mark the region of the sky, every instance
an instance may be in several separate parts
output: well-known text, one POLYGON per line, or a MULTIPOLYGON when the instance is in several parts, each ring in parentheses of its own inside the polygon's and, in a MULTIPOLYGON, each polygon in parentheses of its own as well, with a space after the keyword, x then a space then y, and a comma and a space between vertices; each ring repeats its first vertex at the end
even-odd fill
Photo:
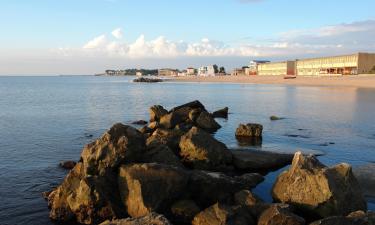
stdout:
POLYGON ((0 0, 0 75, 47 75, 70 74, 91 74, 100 73, 107 69, 144 68, 160 68, 165 67, 183 69, 187 67, 214 64, 225 66, 227 70, 247 65, 251 59, 266 59, 274 61, 320 56, 345 54, 359 52, 375 52, 375 0, 208 0, 31 0, 0 0))

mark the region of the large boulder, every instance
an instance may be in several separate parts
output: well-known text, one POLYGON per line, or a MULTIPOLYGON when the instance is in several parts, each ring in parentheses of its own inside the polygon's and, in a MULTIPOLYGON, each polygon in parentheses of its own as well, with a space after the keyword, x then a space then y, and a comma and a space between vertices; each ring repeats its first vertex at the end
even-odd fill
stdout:
POLYGON ((93 176, 85 176, 82 163, 78 163, 70 172, 66 177, 60 186, 49 194, 48 198, 48 202, 50 209, 50 218, 60 222, 66 222, 73 220, 83 224, 96 224, 108 219, 111 219, 123 216, 123 206, 119 200, 119 195, 116 184, 108 178, 93 176))
POLYGON ((212 116, 212 115, 205 111, 202 111, 199 115, 195 121, 197 126, 207 131, 212 132, 216 131, 222 127, 215 121, 215 120, 212 116))
POLYGON ((180 160, 175 154, 168 146, 164 145, 159 145, 147 150, 143 156, 142 158, 142 162, 147 163, 156 163, 170 165, 178 167, 183 167, 182 162, 181 164, 180 160))
POLYGON ((95 141, 85 146, 81 154, 81 158, 85 169, 85 173, 89 175, 107 175, 117 169, 118 166, 123 163, 134 162, 138 160, 145 150, 145 142, 143 134, 135 128, 118 123, 114 125, 101 137, 95 141))
POLYGON ((155 213, 151 213, 147 215, 142 217, 136 218, 119 219, 119 220, 106 221, 100 224, 101 225, 172 225, 168 220, 167 218, 162 215, 155 213))
POLYGON ((228 176, 218 172, 197 171, 193 171, 191 175, 189 180, 188 187, 190 198, 194 200, 200 207, 205 208, 217 202, 228 203, 233 201, 234 194, 242 190, 247 189, 251 189, 255 187, 264 180, 263 176, 256 174, 245 174, 241 176, 233 177, 228 176))
POLYGON ((171 112, 165 115, 160 118, 160 126, 167 129, 173 129, 176 125, 185 121, 185 118, 180 115, 179 113, 175 112, 171 112))
POLYGON ((335 216, 329 217, 310 223, 310 225, 374 225, 375 223, 375 213, 373 212, 368 212, 366 213, 362 211, 358 211, 351 213, 347 216, 335 216))
POLYGON ((251 191, 247 190, 242 190, 234 194, 234 200, 237 205, 244 206, 248 206, 250 207, 263 202, 258 196, 254 195, 251 191))
POLYGON ((133 217, 141 217, 153 212, 163 213, 170 210, 171 204, 177 200, 181 195, 185 193, 189 176, 187 172, 179 168, 161 164, 149 163, 151 164, 142 164, 124 165, 120 167, 118 178, 119 189, 122 201, 126 208, 129 215, 133 217))
POLYGON ((235 132, 236 137, 262 137, 263 126, 260 124, 249 123, 247 124, 240 124, 238 128, 236 130, 236 134, 235 132))
POLYGON ((173 112, 178 110, 182 108, 201 109, 199 110, 204 111, 206 111, 205 107, 200 101, 197 100, 190 102, 176 107, 170 110, 170 112, 173 112))
POLYGON ((264 211, 263 211, 258 220, 258 225, 304 225, 305 223, 305 219, 289 211, 288 207, 284 207, 281 205, 276 204, 269 207, 269 208, 264 211))
POLYGON ((329 168, 319 162, 315 156, 304 156, 301 152, 297 152, 294 157, 292 164, 289 170, 280 174, 275 183, 272 190, 272 194, 275 201, 292 204, 304 211, 311 214, 323 217, 334 215, 345 215, 353 211, 360 210, 366 210, 367 206, 359 185, 352 172, 350 165, 346 164, 340 164, 329 168))
POLYGON ((173 220, 178 224, 183 223, 190 224, 196 214, 197 214, 201 211, 199 207, 194 201, 190 200, 180 200, 176 202, 171 206, 171 211, 175 219, 173 220))
POLYGON ((356 167, 353 168, 353 172, 359 183, 364 193, 364 195, 373 198, 375 198, 375 163, 370 163, 368 164, 356 167))
POLYGON ((157 147, 161 145, 166 145, 177 154, 179 151, 179 147, 180 139, 181 137, 184 133, 179 130, 173 130, 158 128, 152 134, 146 141, 146 144, 148 148, 152 148, 157 147))
POLYGON ((264 151, 248 150, 232 150, 233 159, 233 163, 235 167, 239 170, 254 172, 254 171, 259 172, 267 172, 276 170, 284 167, 292 163, 294 154, 287 154, 268 152, 264 151))
POLYGON ((159 105, 155 105, 151 107, 150 107, 149 111, 150 115, 150 122, 159 121, 161 117, 167 114, 168 112, 167 110, 163 108, 164 107, 159 105))
POLYGON ((229 109, 230 108, 226 107, 225 108, 218 110, 212 113, 212 116, 215 118, 226 118, 224 119, 228 118, 228 113, 229 109))
POLYGON ((180 149, 180 155, 186 163, 190 165, 195 168, 202 169, 214 169, 220 166, 224 166, 232 162, 232 154, 223 143, 215 139, 208 133, 196 127, 192 127, 189 132, 182 136, 179 145, 180 149))

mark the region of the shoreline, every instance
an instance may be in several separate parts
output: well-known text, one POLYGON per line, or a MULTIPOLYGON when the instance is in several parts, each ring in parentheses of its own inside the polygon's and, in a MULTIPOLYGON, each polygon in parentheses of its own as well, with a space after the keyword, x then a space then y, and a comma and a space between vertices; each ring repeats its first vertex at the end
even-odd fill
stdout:
POLYGON ((166 80, 166 82, 182 82, 205 83, 222 83, 245 84, 274 84, 302 86, 310 86, 333 87, 341 87, 364 88, 375 88, 375 74, 373 75, 367 75, 345 76, 319 77, 298 77, 294 79, 286 79, 282 76, 222 76, 200 77, 174 77, 170 79, 166 80))

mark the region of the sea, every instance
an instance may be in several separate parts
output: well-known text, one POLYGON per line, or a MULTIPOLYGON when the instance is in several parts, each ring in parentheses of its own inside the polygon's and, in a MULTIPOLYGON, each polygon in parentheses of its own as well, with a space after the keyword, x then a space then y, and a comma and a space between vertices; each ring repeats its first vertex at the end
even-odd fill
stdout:
MULTIPOLYGON (((200 100, 210 112, 225 107, 229 107, 229 118, 217 120, 223 127, 214 136, 232 149, 241 148, 254 148, 261 151, 290 152, 301 150, 307 153, 320 154, 319 159, 328 166, 343 162, 349 163, 355 167, 375 162, 375 89, 344 87, 322 87, 278 85, 203 83, 194 82, 188 83, 173 82, 151 83, 132 83, 133 77, 73 76, 0 76, 0 225, 31 224, 53 224, 49 218, 49 211, 41 193, 59 185, 68 171, 59 168, 59 162, 65 160, 78 160, 83 146, 99 137, 115 123, 129 124, 133 121, 149 119, 148 108, 157 104, 169 108, 194 100, 200 100), (239 123, 262 123, 264 128, 262 145, 256 146, 244 146, 236 141, 234 134, 239 123), (283 117, 283 120, 272 121, 268 118, 272 115, 283 117)), ((268 174, 265 181, 253 191, 267 201, 271 201, 270 192, 274 179, 284 169, 268 174)), ((368 199, 369 209, 375 210, 375 199, 368 199)))

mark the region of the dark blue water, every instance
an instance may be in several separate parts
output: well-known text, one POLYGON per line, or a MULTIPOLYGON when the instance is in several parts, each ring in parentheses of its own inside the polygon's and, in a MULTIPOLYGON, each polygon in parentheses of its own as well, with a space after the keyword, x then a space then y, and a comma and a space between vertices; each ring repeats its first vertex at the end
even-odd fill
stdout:
MULTIPOLYGON (((115 122, 129 123, 134 120, 148 119, 148 106, 159 104, 169 108, 198 98, 211 111, 228 105, 231 114, 228 120, 218 120, 223 127, 215 136, 230 147, 238 147, 233 133, 240 122, 258 122, 264 125, 263 150, 294 152, 297 148, 312 152, 322 152, 326 154, 319 159, 328 165, 344 162, 359 165, 375 161, 375 90, 370 89, 316 87, 301 87, 277 85, 175 83, 141 84, 128 82, 133 78, 110 77, 0 77, 0 224, 50 224, 47 205, 40 193, 60 183, 67 172, 58 167, 59 160, 78 160, 83 145, 98 137, 115 122), (272 122, 268 119, 270 115, 286 116, 285 120, 272 122), (324 146, 329 142, 334 142, 334 145, 324 146)), ((268 200, 267 193, 277 173, 273 173, 256 191, 268 200)))

